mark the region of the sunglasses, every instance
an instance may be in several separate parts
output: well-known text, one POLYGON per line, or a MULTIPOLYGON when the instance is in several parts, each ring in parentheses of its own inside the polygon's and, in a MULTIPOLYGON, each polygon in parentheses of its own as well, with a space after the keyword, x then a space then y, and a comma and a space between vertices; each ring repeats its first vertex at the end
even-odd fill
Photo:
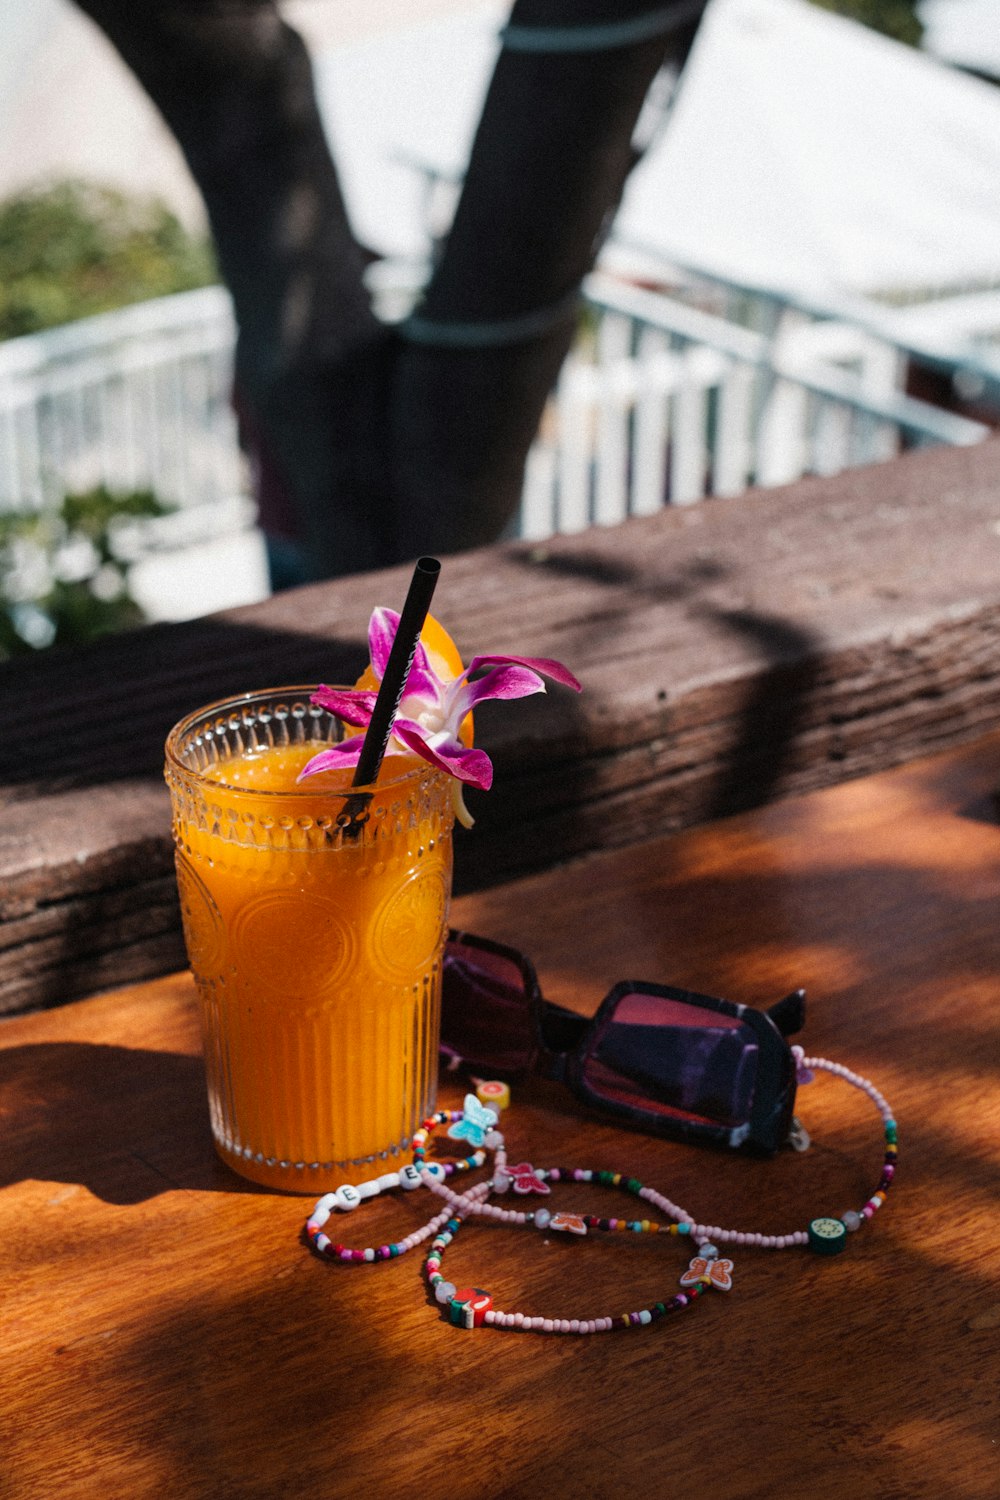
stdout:
POLYGON ((445 947, 442 992, 442 1050, 452 1064, 513 1078, 534 1074, 565 1083, 584 1103, 616 1114, 652 1132, 689 1141, 702 1140, 771 1154, 789 1138, 796 1088, 796 1064, 785 1037, 802 1029, 805 991, 796 990, 765 1012, 672 986, 626 981, 613 986, 591 1019, 545 1000, 532 963, 516 950, 468 933, 452 931, 445 947))

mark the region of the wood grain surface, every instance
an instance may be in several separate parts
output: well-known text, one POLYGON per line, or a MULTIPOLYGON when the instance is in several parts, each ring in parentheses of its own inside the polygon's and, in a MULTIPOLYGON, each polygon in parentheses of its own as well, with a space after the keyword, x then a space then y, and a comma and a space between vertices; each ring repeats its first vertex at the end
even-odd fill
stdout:
MULTIPOLYGON (((508 651, 558 657, 579 674, 583 695, 560 689, 511 707, 487 705, 477 717, 477 737, 496 761, 496 787, 487 795, 472 794, 478 829, 462 848, 455 875, 462 890, 475 889, 597 849, 622 845, 971 740, 995 724, 1000 684, 1000 441, 999 437, 970 448, 926 450, 862 470, 686 508, 546 542, 496 547, 446 560, 434 605, 465 653, 508 651)), ((183 962, 162 765, 165 733, 181 715, 223 696, 276 684, 353 680, 366 660, 365 631, 372 606, 403 599, 408 569, 324 583, 205 620, 151 627, 71 652, 57 651, 0 666, 0 697, 10 706, 0 725, 0 1013, 50 1004, 178 967, 183 962)))
MULTIPOLYGON (((718 1496, 722 1500, 993 1500, 1000 1491, 1000 1047, 998 1041, 1000 946, 1000 734, 974 746, 460 899, 455 920, 531 952, 550 998, 589 1012, 617 978, 654 977, 764 1005, 799 983, 810 992, 804 1045, 871 1076, 895 1107, 900 1124, 900 1172, 886 1208, 837 1257, 736 1250, 735 1287, 651 1328, 580 1339, 450 1327, 421 1284, 419 1251, 386 1266, 341 1267, 314 1259, 299 1238, 308 1202, 244 1185, 215 1160, 209 1140, 192 982, 183 974, 0 1023, 1 1492, 6 1499, 172 1496, 172 1500, 268 1500, 307 1494, 352 1497, 718 1496)), ((865 1201, 880 1172, 879 1118, 857 1093, 823 1077, 800 1092, 798 1112, 814 1136, 811 1151, 760 1162, 659 1141, 602 1122, 554 1084, 521 1085, 504 1120, 513 1160, 623 1169, 662 1189, 707 1222, 780 1233, 865 1201)), ((501 1307, 566 1316, 632 1310, 673 1291, 686 1259, 676 1241, 637 1236, 565 1241, 533 1231, 468 1224, 445 1262, 450 1279, 489 1288, 501 1307)), ((344 1237, 362 1245, 399 1237, 431 1214, 424 1193, 382 1198, 345 1221, 344 1237)), ((556 1189, 558 1205, 611 1213, 620 1201, 594 1189, 556 1189)), ((441 1102, 459 1103, 462 1085, 446 1078, 441 1102)))

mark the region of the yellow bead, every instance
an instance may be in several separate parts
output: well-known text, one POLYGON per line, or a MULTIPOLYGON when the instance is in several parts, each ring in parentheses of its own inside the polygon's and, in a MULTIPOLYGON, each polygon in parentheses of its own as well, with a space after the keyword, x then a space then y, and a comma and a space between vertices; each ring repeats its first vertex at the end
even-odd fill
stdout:
POLYGON ((477 1097, 482 1104, 491 1106, 499 1112, 506 1110, 509 1106, 511 1101, 511 1093, 509 1085, 505 1082, 498 1080, 488 1080, 479 1083, 476 1090, 477 1097))

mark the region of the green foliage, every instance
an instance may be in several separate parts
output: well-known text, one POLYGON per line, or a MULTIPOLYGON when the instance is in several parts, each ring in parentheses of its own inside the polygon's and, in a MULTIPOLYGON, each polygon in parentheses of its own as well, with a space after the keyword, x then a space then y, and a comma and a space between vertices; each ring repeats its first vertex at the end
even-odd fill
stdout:
POLYGON ((924 28, 916 13, 916 0, 812 0, 819 6, 854 20, 897 41, 916 47, 920 45, 924 28))
POLYGON ((53 645, 76 644, 141 624, 144 616, 128 589, 128 562, 134 551, 135 529, 170 511, 150 490, 115 493, 101 486, 87 492, 66 495, 60 504, 34 512, 0 513, 0 660, 53 645))
POLYGON ((71 180, 40 188, 27 189, 0 202, 0 340, 25 334, 140 301, 205 285, 218 279, 209 243, 190 234, 164 204, 155 199, 139 200, 94 184, 71 180))

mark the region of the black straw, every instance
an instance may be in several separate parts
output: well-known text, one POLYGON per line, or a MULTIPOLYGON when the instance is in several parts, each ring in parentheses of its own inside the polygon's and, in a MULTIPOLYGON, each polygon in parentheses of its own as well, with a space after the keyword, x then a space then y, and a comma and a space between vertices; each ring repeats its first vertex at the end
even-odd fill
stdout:
POLYGON ((353 787, 370 786, 376 782, 391 732, 392 726, 404 691, 420 636, 442 565, 435 557, 422 557, 417 560, 401 615, 352 782, 353 787))

